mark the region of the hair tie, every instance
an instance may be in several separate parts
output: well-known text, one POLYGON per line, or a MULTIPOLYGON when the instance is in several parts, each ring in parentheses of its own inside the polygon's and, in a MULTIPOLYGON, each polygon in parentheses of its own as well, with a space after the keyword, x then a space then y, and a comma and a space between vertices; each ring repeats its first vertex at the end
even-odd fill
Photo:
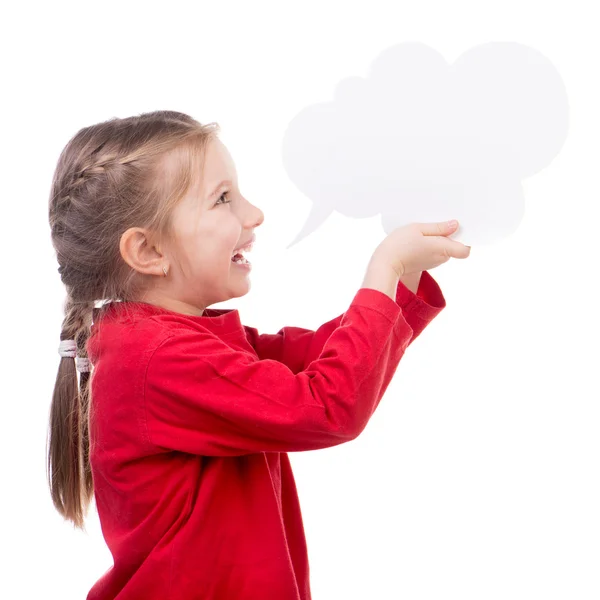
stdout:
POLYGON ((61 357, 75 358, 76 368, 78 372, 90 372, 91 364, 88 358, 77 357, 76 352, 77 348, 75 340, 61 340, 59 346, 59 353, 61 357))

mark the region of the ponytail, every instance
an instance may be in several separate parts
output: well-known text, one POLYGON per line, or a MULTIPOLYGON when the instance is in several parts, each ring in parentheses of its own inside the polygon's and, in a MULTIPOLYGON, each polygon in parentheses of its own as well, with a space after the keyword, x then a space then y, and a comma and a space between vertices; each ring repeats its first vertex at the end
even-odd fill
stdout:
MULTIPOLYGON (((79 372, 79 385, 75 359, 63 356, 60 361, 51 404, 48 437, 47 474, 49 487, 54 505, 60 514, 80 529, 84 529, 84 519, 93 494, 93 486, 89 455, 89 384, 90 372, 79 372)), ((60 340, 76 340, 76 357, 87 358, 86 344, 90 331, 93 303, 74 303, 70 298, 66 298, 65 313, 60 340)))

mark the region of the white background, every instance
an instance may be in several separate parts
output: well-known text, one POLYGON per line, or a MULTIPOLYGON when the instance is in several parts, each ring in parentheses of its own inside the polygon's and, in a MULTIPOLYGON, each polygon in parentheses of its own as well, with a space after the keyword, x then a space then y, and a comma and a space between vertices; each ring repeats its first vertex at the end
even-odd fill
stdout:
POLYGON ((478 1, 360 2, 174 2, 24 3, 1 14, 2 106, 2 341, 0 543, 0 598, 82 598, 112 563, 92 505, 85 533, 73 530, 54 510, 45 480, 45 447, 49 408, 59 360, 58 349, 64 294, 50 240, 47 209, 50 182, 60 150, 79 128, 99 121, 159 109, 181 110, 202 122, 217 121, 237 167, 242 193, 266 213, 252 255, 251 293, 212 307, 239 309, 244 323, 272 333, 289 324, 312 329, 345 311, 361 284, 371 253, 384 236, 378 218, 357 221, 335 214, 317 231, 286 252, 312 205, 288 180, 281 164, 280 143, 288 121, 306 105, 329 100, 336 82, 345 76, 365 76, 369 63, 386 47, 404 41, 421 41, 440 51, 450 63, 470 46, 491 41, 512 41, 529 45, 546 55, 561 73, 570 99, 570 132, 561 153, 544 171, 524 182, 527 212, 518 232, 498 245, 473 249, 467 261, 453 260, 431 271, 443 290, 448 305, 406 353, 376 413, 359 439, 331 449, 291 454, 307 531, 313 600, 352 599, 404 600, 595 599, 600 597, 600 424, 598 366, 599 145, 599 39, 591 2, 478 1))

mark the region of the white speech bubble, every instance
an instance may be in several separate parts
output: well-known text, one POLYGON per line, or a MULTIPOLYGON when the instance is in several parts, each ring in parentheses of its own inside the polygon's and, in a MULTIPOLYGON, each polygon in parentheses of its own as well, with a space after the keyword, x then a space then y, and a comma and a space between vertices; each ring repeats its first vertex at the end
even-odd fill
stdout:
POLYGON ((337 83, 333 101, 306 107, 289 122, 282 143, 283 166, 294 185, 314 203, 305 225, 288 248, 317 229, 334 210, 353 218, 372 217, 380 213, 385 234, 410 222, 434 222, 457 218, 462 226, 452 238, 469 245, 488 244, 513 234, 521 220, 525 209, 521 181, 546 167, 560 151, 568 132, 568 102, 565 86, 555 67, 537 51, 521 44, 492 42, 469 49, 450 66, 438 52, 422 43, 402 43, 384 50, 371 65, 368 78, 350 77, 337 83))

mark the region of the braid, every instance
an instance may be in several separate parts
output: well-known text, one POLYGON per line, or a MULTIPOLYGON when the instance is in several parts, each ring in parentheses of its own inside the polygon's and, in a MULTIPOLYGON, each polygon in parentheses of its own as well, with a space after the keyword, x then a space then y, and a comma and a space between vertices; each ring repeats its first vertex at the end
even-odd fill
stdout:
POLYGON ((119 158, 117 154, 113 153, 99 157, 96 161, 92 160, 83 165, 82 167, 74 172, 74 179, 71 185, 71 190, 76 189, 88 180, 94 175, 107 172, 119 165, 124 165, 129 163, 136 159, 137 155, 130 155, 119 158))
MULTIPOLYGON (((204 126, 188 115, 174 111, 156 111, 138 116, 121 119, 114 118, 79 130, 62 151, 53 177, 48 209, 52 241, 57 257, 60 277, 67 290, 60 340, 75 340, 76 358, 88 358, 86 350, 97 301, 120 301, 142 297, 150 283, 126 262, 120 251, 120 241, 124 232, 133 227, 144 227, 161 239, 171 233, 172 212, 197 179, 196 175, 201 172, 207 143, 216 136, 219 127, 215 122, 204 126)), ((68 358, 60 360, 52 398, 48 444, 48 472, 51 495, 58 512, 81 528, 86 508, 93 494, 90 458, 89 413, 94 411, 91 390, 93 372, 77 371, 77 361, 68 358)))
POLYGON ((66 339, 74 339, 77 343, 77 356, 83 357, 87 357, 85 343, 89 334, 89 327, 91 327, 91 321, 94 302, 75 302, 69 292, 65 305, 65 317, 62 324, 61 340, 66 339))

